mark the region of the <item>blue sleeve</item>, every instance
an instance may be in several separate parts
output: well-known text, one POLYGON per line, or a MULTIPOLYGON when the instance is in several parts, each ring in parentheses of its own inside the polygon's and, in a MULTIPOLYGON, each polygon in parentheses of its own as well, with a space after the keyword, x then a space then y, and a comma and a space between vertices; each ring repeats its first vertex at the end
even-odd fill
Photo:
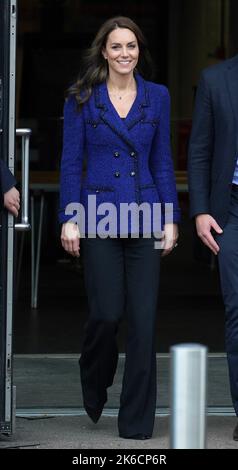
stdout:
POLYGON ((16 183, 16 181, 14 177, 9 169, 3 160, 0 159, 0 186, 2 195, 11 189, 16 183))
POLYGON ((80 197, 84 151, 85 143, 85 128, 84 124, 83 111, 79 113, 76 108, 76 102, 74 98, 69 98, 64 107, 64 124, 63 147, 60 176, 60 198, 59 221, 63 223, 70 219, 70 216, 65 215, 65 209, 68 204, 73 202, 78 203, 80 202, 80 197))
POLYGON ((163 209, 165 203, 173 203, 173 222, 176 223, 180 221, 180 209, 178 203, 176 184, 173 163, 171 153, 170 130, 170 98, 168 90, 165 86, 160 86, 161 94, 159 98, 160 102, 160 112, 158 125, 151 149, 150 162, 150 169, 159 194, 161 203, 163 204, 163 209))
POLYGON ((2 210, 3 206, 3 193, 1 177, 1 161, 2 161, 0 158, 0 210, 2 210))

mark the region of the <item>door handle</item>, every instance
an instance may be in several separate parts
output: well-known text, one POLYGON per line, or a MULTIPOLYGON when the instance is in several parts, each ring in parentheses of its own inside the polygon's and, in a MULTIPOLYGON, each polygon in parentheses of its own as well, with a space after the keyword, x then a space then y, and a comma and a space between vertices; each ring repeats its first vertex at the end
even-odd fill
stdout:
POLYGON ((22 141, 22 165, 21 169, 22 179, 21 217, 21 222, 15 224, 15 229, 18 231, 28 231, 31 227, 29 221, 29 160, 30 136, 32 132, 31 129, 25 128, 27 129, 16 129, 16 136, 21 137, 22 141))

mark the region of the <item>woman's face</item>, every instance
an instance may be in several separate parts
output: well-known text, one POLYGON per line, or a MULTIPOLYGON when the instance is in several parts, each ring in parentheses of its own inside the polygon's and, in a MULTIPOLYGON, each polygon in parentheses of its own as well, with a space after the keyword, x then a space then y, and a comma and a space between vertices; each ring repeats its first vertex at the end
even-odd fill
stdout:
POLYGON ((139 56, 139 48, 137 39, 134 33, 130 29, 124 28, 117 28, 111 32, 108 36, 107 40, 106 45, 102 52, 105 59, 107 60, 109 69, 109 75, 111 71, 112 72, 123 75, 129 74, 133 71, 137 64, 139 56))

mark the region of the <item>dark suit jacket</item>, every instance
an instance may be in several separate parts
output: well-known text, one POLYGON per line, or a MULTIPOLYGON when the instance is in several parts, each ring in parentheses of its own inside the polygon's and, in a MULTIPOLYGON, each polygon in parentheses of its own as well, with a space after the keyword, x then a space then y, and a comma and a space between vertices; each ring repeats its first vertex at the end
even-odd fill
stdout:
POLYGON ((190 200, 190 212, 192 217, 202 213, 210 213, 222 228, 226 224, 230 199, 232 181, 238 154, 238 55, 228 60, 220 64, 205 69, 202 73, 197 91, 189 149, 188 169, 190 200))
POLYGON ((15 185, 16 183, 15 179, 11 172, 8 168, 5 163, 1 158, 0 161, 0 212, 3 208, 3 195, 15 185))

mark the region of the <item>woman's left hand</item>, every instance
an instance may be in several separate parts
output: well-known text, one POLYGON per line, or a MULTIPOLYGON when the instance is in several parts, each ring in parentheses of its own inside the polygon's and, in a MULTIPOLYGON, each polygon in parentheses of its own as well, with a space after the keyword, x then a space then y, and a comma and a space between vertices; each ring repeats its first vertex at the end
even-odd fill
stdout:
POLYGON ((177 244, 178 236, 178 225, 176 224, 165 224, 164 229, 164 234, 162 240, 162 247, 163 249, 162 256, 165 256, 169 254, 177 244))

